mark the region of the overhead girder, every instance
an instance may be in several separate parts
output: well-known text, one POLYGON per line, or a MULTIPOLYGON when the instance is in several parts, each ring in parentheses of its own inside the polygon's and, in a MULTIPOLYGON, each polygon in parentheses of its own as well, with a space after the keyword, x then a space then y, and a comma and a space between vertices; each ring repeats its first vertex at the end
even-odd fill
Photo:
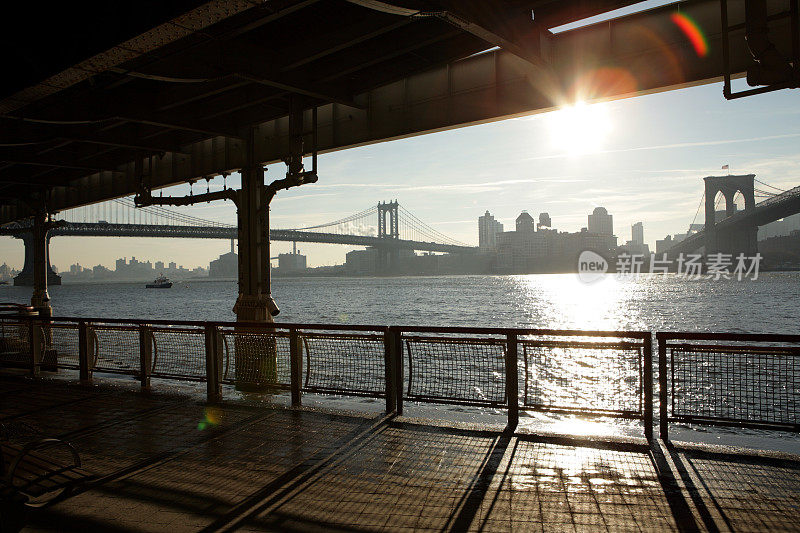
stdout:
MULTIPOLYGON (((437 20, 418 24, 439 24, 437 31, 426 34, 413 22, 408 42, 394 42, 394 51, 365 46, 339 50, 300 65, 313 71, 315 83, 321 86, 344 79, 360 109, 305 96, 307 106, 319 106, 318 147, 326 151, 550 109, 579 96, 587 100, 623 97, 718 80, 722 77, 720 10, 718 0, 692 0, 546 37, 550 55, 541 50, 557 77, 557 84, 543 84, 530 62, 502 49, 453 61, 450 54, 479 52, 485 42, 460 29, 437 20), (671 22, 670 15, 678 9, 691 15, 705 31, 710 51, 708 57, 698 58, 688 41, 671 22), (414 73, 396 82, 398 71, 414 73)), ((178 131, 154 126, 137 138, 149 144, 168 144, 166 137, 178 136, 184 154, 167 153, 157 160, 146 178, 156 187, 239 169, 242 165, 241 142, 234 137, 208 136, 219 124, 227 136, 239 125, 256 123, 256 149, 259 162, 280 161, 288 149, 287 91, 227 80, 167 87, 141 109, 158 118, 180 116, 184 101, 198 107, 206 116, 222 113, 194 131, 178 131), (261 93, 264 97, 235 104, 236 94, 261 93), (219 107, 215 110, 203 106, 214 101, 219 107)), ((101 200, 110 188, 102 185, 111 176, 107 173, 72 177, 73 171, 51 172, 54 180, 68 178, 80 194, 70 189, 53 191, 51 202, 60 207, 101 200)), ((732 29, 731 64, 734 74, 743 73, 751 62, 742 27, 732 29)), ((131 194, 138 182, 132 161, 128 160, 119 166, 127 178, 114 180, 114 194, 131 194)), ((789 46, 791 32, 788 21, 770 22, 770 37, 780 47, 789 46)), ((119 95, 132 94, 155 81, 131 79, 113 89, 119 95)), ((517 40, 515 25, 483 21, 493 33, 517 40)), ((612 8, 629 2, 570 2, 570 7, 586 5, 583 15, 595 14, 588 8, 602 4, 612 8)), ((539 22, 538 9, 548 10, 553 2, 534 2, 534 17, 539 22)), ((731 8, 731 23, 742 21, 744 15, 731 8)), ((458 10, 458 2, 440 2, 444 9, 458 10)), ((13 212, 4 208, 0 220, 9 220, 13 212)), ((128 123, 113 128, 111 132, 127 131, 128 123)), ((396 16, 380 19, 388 28, 396 16)), ((390 37, 394 29, 382 33, 379 42, 390 37)), ((143 69, 147 64, 142 58, 136 62, 143 69)), ((287 58, 293 65, 302 60, 287 58)))

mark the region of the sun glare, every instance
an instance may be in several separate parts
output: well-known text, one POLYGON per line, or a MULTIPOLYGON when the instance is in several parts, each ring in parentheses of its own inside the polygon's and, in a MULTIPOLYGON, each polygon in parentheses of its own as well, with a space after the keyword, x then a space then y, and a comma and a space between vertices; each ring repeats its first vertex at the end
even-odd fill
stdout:
POLYGON ((612 130, 612 122, 606 105, 601 103, 590 105, 580 102, 551 113, 549 120, 549 129, 551 142, 557 150, 575 155, 585 154, 599 150, 612 130))

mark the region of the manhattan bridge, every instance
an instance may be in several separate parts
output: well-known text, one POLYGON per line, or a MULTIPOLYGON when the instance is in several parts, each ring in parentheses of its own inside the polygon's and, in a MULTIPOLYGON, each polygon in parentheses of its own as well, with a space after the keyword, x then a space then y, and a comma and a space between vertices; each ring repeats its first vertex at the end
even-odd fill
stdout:
MULTIPOLYGON (((375 247, 379 252, 379 260, 385 268, 392 263, 397 251, 402 249, 446 253, 472 253, 478 249, 443 234, 422 221, 396 201, 383 202, 364 210, 330 222, 299 228, 269 228, 269 240, 274 241, 321 243, 375 247)), ((120 198, 63 211, 47 237, 79 236, 84 237, 134 237, 224 239, 238 239, 238 226, 194 216, 159 206, 136 207, 132 198, 120 198)), ((0 234, 22 239, 25 246, 25 261, 23 269, 14 284, 32 285, 33 256, 31 242, 32 238, 30 221, 20 221, 0 227, 0 234)), ((48 282, 58 284, 60 280, 51 267, 48 260, 48 282)))

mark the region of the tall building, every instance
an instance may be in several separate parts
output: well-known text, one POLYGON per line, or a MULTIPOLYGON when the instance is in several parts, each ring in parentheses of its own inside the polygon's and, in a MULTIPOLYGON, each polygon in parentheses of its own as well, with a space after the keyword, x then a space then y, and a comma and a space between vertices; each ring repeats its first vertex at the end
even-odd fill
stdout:
POLYGON ((588 232, 605 235, 613 235, 613 216, 608 214, 607 210, 603 207, 596 207, 592 214, 588 215, 588 232))
POLYGON ((539 222, 536 229, 540 229, 544 228, 548 229, 552 227, 552 223, 551 218, 549 214, 545 212, 539 214, 539 222))
POLYGON ((495 250, 497 246, 497 234, 503 232, 503 224, 496 220, 487 210, 484 216, 479 217, 478 221, 479 237, 479 248, 482 250, 495 250))
POLYGON ((644 239, 643 224, 642 222, 638 222, 632 225, 632 243, 638 245, 644 244, 644 239))
POLYGON ((516 232, 535 232, 535 223, 533 217, 526 211, 522 211, 522 213, 517 217, 516 222, 516 232))

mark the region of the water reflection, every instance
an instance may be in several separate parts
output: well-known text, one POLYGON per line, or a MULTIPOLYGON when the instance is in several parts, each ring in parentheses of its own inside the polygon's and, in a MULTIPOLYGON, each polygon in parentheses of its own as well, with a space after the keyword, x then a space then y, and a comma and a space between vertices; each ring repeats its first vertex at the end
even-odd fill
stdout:
POLYGON ((629 308, 625 303, 631 298, 631 284, 614 276, 606 276, 592 283, 584 283, 574 274, 516 276, 512 278, 516 291, 523 297, 518 303, 522 312, 533 307, 538 310, 536 319, 529 324, 533 327, 545 327, 553 329, 601 329, 612 330, 619 329, 622 324, 629 324, 637 321, 635 316, 631 316, 629 308))

